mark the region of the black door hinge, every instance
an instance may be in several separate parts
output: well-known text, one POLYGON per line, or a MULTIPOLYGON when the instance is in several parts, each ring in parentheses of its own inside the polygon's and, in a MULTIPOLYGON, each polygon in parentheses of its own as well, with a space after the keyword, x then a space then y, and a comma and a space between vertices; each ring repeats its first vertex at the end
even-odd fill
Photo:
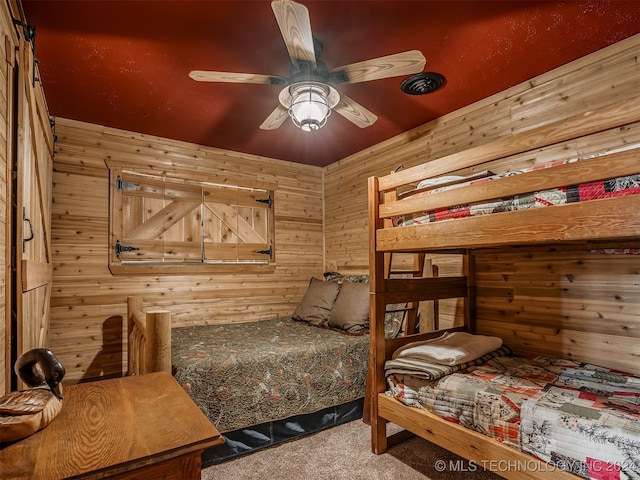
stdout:
POLYGON ((117 240, 114 248, 115 248, 116 257, 119 258, 122 252, 126 252, 135 251, 139 250, 139 248, 131 246, 126 246, 121 244, 119 240, 117 240))
POLYGON ((142 188, 139 185, 123 181, 119 174, 116 178, 116 189, 119 193, 122 189, 139 190, 142 188))
POLYGON ((270 194, 267 199, 256 199, 256 202, 267 204, 269 208, 271 208, 273 203, 271 196, 270 194))

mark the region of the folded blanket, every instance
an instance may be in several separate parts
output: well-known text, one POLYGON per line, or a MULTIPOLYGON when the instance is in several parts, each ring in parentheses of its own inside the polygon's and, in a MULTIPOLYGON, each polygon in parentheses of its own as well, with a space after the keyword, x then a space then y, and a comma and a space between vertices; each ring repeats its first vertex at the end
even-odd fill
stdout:
POLYGON ((471 361, 501 347, 503 341, 498 337, 476 335, 464 332, 448 332, 440 337, 420 342, 416 342, 410 343, 396 350, 393 355, 393 359, 406 358, 425 360, 429 362, 450 366, 471 361))
POLYGON ((430 381, 434 381, 452 373, 460 371, 473 366, 478 366, 496 357, 507 356, 512 355, 512 351, 506 344, 499 348, 482 356, 470 361, 449 366, 418 359, 405 358, 401 358, 389 360, 385 363, 385 376, 396 375, 410 375, 430 381))

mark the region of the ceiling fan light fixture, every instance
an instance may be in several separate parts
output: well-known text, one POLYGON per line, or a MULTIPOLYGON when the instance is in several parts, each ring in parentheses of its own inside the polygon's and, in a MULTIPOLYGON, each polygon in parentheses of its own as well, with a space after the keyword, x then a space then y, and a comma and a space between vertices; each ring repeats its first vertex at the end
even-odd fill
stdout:
POLYGON ((331 112, 331 107, 328 101, 329 90, 321 84, 313 83, 306 83, 291 88, 291 104, 288 111, 295 125, 303 130, 308 132, 317 130, 326 124, 327 119, 331 112))

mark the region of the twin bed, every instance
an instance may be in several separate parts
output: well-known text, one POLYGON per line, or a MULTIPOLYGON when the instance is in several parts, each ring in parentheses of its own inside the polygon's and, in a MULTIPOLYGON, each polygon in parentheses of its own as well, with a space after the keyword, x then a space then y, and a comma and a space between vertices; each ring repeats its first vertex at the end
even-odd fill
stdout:
MULTIPOLYGON (((405 405, 425 410, 453 423, 483 434, 499 443, 518 449, 549 463, 545 470, 568 470, 586 478, 599 478, 605 471, 610 478, 631 477, 640 471, 640 379, 614 370, 565 359, 550 358, 543 356, 515 356, 508 346, 501 347, 449 368, 433 361, 425 351, 425 346, 437 347, 440 338, 403 350, 399 357, 385 363, 389 395, 405 405)), ((455 331, 450 338, 451 342, 462 341, 455 335, 468 335, 476 345, 486 339, 497 339, 455 331)), ((485 458, 478 466, 489 466, 491 458, 485 458)), ((543 468, 530 464, 533 472, 543 468)))
POLYGON ((368 385, 370 405, 364 413, 372 427, 372 450, 380 454, 410 431, 504 477, 517 479, 640 478, 640 379, 638 329, 640 322, 636 279, 640 265, 640 138, 628 143, 625 134, 639 129, 640 97, 625 102, 479 146, 388 175, 369 179, 371 326, 371 377, 368 385), (387 303, 440 300, 459 301, 461 314, 450 323, 452 328, 386 340, 383 320, 387 303), (398 254, 427 255, 443 258, 452 253, 461 259, 461 275, 414 278, 389 278, 389 264, 398 254), (587 298, 574 298, 572 281, 595 282, 587 298), (389 421, 406 430, 400 434, 386 435, 389 421), (619 271, 621 284, 627 281, 627 292, 616 292, 619 271), (588 270, 587 281, 571 272, 588 270), (599 309, 592 305, 599 301, 606 305, 599 309))

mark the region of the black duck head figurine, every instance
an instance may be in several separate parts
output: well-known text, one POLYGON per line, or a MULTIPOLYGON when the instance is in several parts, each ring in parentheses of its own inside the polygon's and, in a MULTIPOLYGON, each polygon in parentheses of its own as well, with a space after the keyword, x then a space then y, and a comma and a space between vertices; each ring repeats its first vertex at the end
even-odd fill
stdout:
POLYGON ((36 348, 27 352, 20 357, 15 364, 14 369, 16 373, 25 383, 31 387, 48 387, 59 399, 63 399, 59 386, 65 374, 65 369, 53 352, 47 349, 41 348, 36 348))

